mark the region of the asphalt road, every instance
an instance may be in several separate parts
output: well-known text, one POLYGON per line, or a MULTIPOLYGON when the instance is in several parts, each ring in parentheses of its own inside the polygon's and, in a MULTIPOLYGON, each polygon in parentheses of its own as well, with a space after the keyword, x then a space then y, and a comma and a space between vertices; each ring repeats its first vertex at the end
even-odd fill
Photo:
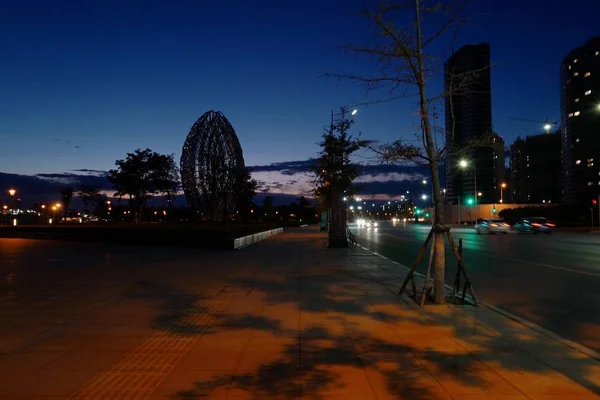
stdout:
MULTIPOLYGON (((535 323, 555 333, 600 352, 600 234, 555 232, 551 235, 477 235, 474 230, 458 229, 452 235, 458 245, 458 238, 463 238, 463 257, 477 295, 481 300, 501 308, 535 323)), ((428 233, 427 226, 382 223, 376 230, 350 226, 360 244, 406 266, 411 266, 428 233)), ((454 257, 447 246, 447 283, 452 284, 456 269, 454 257)), ((425 261, 419 266, 419 271, 425 273, 425 261)))

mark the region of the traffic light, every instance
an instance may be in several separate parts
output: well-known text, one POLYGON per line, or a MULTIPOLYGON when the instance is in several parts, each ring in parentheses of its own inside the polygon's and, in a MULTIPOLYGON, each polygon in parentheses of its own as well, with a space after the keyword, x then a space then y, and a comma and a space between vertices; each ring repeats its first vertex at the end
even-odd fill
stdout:
POLYGON ((467 204, 470 205, 474 204, 473 203, 473 199, 472 198, 468 198, 467 200, 467 204))
POLYGON ((428 211, 425 215, 426 218, 429 218, 430 217, 430 213, 428 211))
POLYGON ((497 210, 494 206, 492 212, 493 210, 493 214, 496 214, 497 210))
POLYGON ((418 215, 421 213, 421 210, 417 208, 415 208, 415 214, 418 215))
POLYGON ((592 204, 595 205, 597 204, 597 200, 595 199, 596 198, 592 199, 592 204))

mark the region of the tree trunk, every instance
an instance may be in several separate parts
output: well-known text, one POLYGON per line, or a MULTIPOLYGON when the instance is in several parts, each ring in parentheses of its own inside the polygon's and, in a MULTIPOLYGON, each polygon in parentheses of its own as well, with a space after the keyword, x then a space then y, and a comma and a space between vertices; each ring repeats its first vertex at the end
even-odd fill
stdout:
POLYGON ((422 129, 425 137, 425 144, 431 172, 433 191, 434 213, 434 243, 431 244, 436 246, 434 258, 434 302, 437 304, 445 304, 445 298, 444 290, 445 280, 445 257, 443 215, 443 210, 438 165, 438 155, 431 126, 426 91, 426 83, 425 62, 423 50, 420 13, 421 7, 421 0, 414 0, 415 4, 415 18, 417 34, 417 46, 418 54, 417 56, 420 99, 419 100, 422 129))
POLYGON ((438 163, 434 161, 431 165, 431 170, 433 191, 434 213, 434 222, 433 226, 434 232, 434 244, 435 248, 434 269, 434 302, 437 304, 445 304, 445 295, 444 291, 445 287, 445 232, 443 212, 443 202, 440 185, 438 163))
POLYGON ((344 205, 341 194, 336 190, 332 189, 331 192, 331 218, 329 226, 328 239, 328 248, 341 248, 349 246, 346 235, 346 227, 344 215, 344 205))

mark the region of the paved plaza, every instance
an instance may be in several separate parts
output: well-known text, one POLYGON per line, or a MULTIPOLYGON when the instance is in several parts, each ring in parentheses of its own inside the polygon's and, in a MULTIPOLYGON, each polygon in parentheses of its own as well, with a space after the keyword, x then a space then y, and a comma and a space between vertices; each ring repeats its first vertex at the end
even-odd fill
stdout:
POLYGON ((166 247, 111 246, 102 244, 0 239, 0 399, 183 399, 351 399, 372 400, 485 399, 600 399, 600 361, 587 353, 484 307, 434 306, 419 307, 409 298, 395 295, 407 270, 364 249, 325 249, 325 235, 312 228, 293 230, 238 251, 204 251, 166 247))

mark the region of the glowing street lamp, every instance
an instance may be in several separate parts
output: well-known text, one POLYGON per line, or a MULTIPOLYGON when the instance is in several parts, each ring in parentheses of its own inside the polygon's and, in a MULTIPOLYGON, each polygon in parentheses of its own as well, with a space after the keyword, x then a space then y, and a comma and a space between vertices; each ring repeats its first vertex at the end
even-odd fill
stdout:
MULTIPOLYGON (((477 204, 477 197, 479 194, 477 191, 477 181, 476 168, 476 164, 477 163, 473 162, 473 170, 474 184, 475 204, 477 204)), ((459 166, 464 169, 468 167, 469 163, 468 161, 463 159, 459 161, 459 166)))
POLYGON ((501 185, 501 196, 500 203, 503 203, 503 191, 507 186, 507 184, 503 182, 501 185))
POLYGON ((352 116, 356 115, 358 111, 357 109, 354 109, 351 113, 352 116))
POLYGON ((10 209, 14 209, 15 208, 14 203, 14 197, 16 193, 16 190, 11 188, 11 189, 8 190, 8 192, 10 196, 10 209))

